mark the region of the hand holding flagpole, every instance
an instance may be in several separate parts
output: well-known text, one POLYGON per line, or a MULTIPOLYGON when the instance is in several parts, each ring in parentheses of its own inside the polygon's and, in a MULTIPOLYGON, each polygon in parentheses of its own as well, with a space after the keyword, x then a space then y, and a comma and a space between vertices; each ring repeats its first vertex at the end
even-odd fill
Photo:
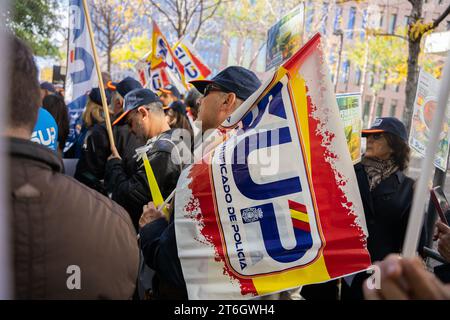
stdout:
POLYGON ((99 86, 105 118, 106 126, 109 138, 111 150, 116 150, 112 129, 111 123, 109 115, 109 111, 106 98, 104 86, 99 62, 92 29, 92 25, 87 3, 87 0, 82 0, 85 15, 92 49, 93 52, 95 65, 98 78, 99 86))
POLYGON ((430 139, 426 151, 426 156, 422 164, 421 174, 414 192, 414 197, 403 248, 403 256, 409 258, 413 257, 416 253, 420 233, 424 218, 425 206, 425 202, 426 198, 429 194, 428 184, 431 179, 434 160, 438 146, 440 133, 443 123, 446 118, 445 116, 450 90, 450 53, 449 54, 443 72, 438 98, 438 104, 433 117, 430 139))

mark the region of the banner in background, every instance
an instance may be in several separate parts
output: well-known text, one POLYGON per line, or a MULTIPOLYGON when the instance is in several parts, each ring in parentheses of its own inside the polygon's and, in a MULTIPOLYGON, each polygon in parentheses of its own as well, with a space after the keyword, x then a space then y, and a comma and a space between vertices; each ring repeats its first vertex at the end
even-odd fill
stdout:
POLYGON ((361 99, 361 95, 358 93, 347 93, 345 94, 336 94, 337 102, 340 114, 344 127, 344 131, 347 143, 352 160, 354 164, 361 160, 361 140, 362 122, 361 99))
MULTIPOLYGON (((421 69, 419 76, 417 89, 414 104, 414 108, 410 134, 409 141, 409 145, 423 157, 425 156, 426 148, 430 135, 430 130, 433 117, 437 104, 437 96, 440 84, 440 81, 435 78, 430 74, 422 70, 421 69)), ((449 133, 450 120, 449 111, 447 107, 446 115, 446 119, 442 128, 437 152, 434 163, 436 167, 445 172, 447 169, 447 164, 449 152, 449 133)))
POLYGON ((68 104, 70 127, 69 135, 67 140, 66 149, 75 141, 77 134, 77 129, 81 120, 80 118, 86 104, 87 98, 86 94, 94 87, 98 86, 98 80, 95 68, 94 60, 88 32, 83 8, 81 0, 70 0, 69 15, 69 43, 68 64, 65 93, 66 101, 71 102, 68 104))
POLYGON ((185 71, 182 64, 175 55, 172 49, 169 45, 166 39, 157 25, 153 20, 152 48, 152 54, 148 57, 150 57, 151 67, 152 72, 157 69, 166 68, 172 72, 179 81, 183 87, 187 88, 186 87, 185 71))
POLYGON ((352 163, 345 139, 343 126, 323 54, 320 35, 316 35, 230 116, 215 133, 217 142, 203 158, 183 171, 178 183, 175 204, 175 227, 178 251, 190 299, 239 299, 265 295, 309 284, 327 281, 364 270, 372 264, 366 246, 367 232, 362 204, 352 163))
POLYGON ((279 66, 296 52, 299 50, 302 44, 302 40, 304 24, 304 5, 301 4, 286 15, 269 29, 267 36, 266 59, 266 71, 279 66))
POLYGON ((199 55, 195 50, 191 43, 184 39, 183 39, 174 46, 173 50, 176 56, 182 64, 184 68, 185 76, 187 82, 195 80, 202 80, 207 78, 211 73, 210 68, 204 63, 199 55))

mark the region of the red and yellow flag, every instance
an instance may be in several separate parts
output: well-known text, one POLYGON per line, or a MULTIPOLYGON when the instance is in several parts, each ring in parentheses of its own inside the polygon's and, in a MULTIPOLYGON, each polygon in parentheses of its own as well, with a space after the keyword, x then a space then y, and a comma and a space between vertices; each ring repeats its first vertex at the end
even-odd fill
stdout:
POLYGON ((321 35, 316 35, 274 73, 273 77, 239 107, 222 125, 220 130, 228 131, 224 139, 201 159, 183 172, 178 183, 175 204, 175 227, 178 251, 190 299, 242 299, 278 292, 304 285, 328 281, 367 269, 371 262, 366 246, 367 232, 361 199, 336 100, 321 46, 321 35))

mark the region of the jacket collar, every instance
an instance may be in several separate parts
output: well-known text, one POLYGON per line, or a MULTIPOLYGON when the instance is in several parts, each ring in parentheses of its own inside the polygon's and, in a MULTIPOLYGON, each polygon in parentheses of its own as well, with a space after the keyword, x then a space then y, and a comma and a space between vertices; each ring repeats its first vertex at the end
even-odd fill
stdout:
POLYGON ((23 139, 10 137, 9 140, 9 154, 14 157, 26 158, 32 160, 44 163, 50 167, 54 171, 59 172, 63 172, 63 165, 62 161, 58 156, 58 155, 46 147, 43 146, 31 141, 23 139))

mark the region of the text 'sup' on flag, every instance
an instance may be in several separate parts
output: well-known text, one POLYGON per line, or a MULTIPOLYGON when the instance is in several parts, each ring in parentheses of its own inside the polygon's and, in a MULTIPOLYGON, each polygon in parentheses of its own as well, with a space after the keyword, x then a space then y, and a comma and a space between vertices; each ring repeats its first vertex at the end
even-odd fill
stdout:
POLYGON ((70 0, 69 15, 69 40, 68 67, 66 79, 66 100, 68 103, 70 126, 70 130, 68 140, 68 144, 73 143, 76 137, 76 126, 79 121, 87 100, 86 93, 90 91, 93 87, 96 87, 98 82, 92 50, 91 46, 85 17, 82 2, 81 0, 70 0))
POLYGON ((367 269, 371 264, 366 245, 367 232, 361 199, 338 108, 322 50, 320 35, 316 35, 274 73, 273 77, 233 113, 222 125, 222 129, 230 129, 223 141, 198 161, 183 172, 178 183, 175 204, 175 226, 178 251, 190 299, 231 299, 248 298, 278 292, 308 284, 324 282, 367 269))

